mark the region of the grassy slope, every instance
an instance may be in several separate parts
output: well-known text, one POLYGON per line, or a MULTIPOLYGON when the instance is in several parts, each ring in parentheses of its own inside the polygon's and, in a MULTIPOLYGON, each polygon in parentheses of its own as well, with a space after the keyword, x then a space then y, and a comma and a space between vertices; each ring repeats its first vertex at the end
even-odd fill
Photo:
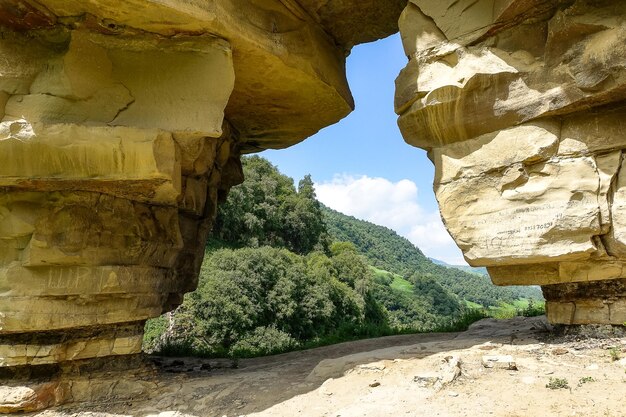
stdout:
POLYGON ((392 278, 393 280, 390 285, 391 288, 408 294, 412 294, 414 288, 413 284, 405 279, 401 276, 397 274, 371 266, 370 268, 376 276, 387 276, 392 278))

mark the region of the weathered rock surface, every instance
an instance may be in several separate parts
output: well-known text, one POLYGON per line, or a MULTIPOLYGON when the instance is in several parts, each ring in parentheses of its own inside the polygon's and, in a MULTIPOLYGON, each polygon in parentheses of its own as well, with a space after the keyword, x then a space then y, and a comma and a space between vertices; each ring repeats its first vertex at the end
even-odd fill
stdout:
MULTIPOLYGON (((239 154, 292 145, 347 115, 354 106, 345 75, 345 57, 351 47, 395 32, 404 1, 308 0, 133 0, 123 1, 9 0, 0 2, 0 162, 0 378, 10 381, 0 388, 0 412, 29 411, 69 401, 100 401, 144 395, 154 384, 119 381, 119 370, 130 369, 137 380, 152 372, 137 361, 144 321, 180 304, 182 294, 196 287, 204 246, 219 200, 242 179, 239 154)), ((435 188, 445 223, 472 265, 487 266, 496 284, 543 284, 550 320, 559 324, 626 322, 626 172, 622 169, 626 107, 626 3, 610 1, 572 0, 411 0, 399 19, 409 64, 397 80, 396 108, 402 133, 410 144, 428 149, 436 167, 435 188)))
MULTIPOLYGON (((164 40, 187 36, 212 35, 227 41, 231 49, 236 81, 226 109, 226 117, 238 130, 249 151, 272 147, 282 148, 301 141, 323 127, 336 122, 348 114, 354 105, 345 77, 345 55, 353 45, 374 40, 397 31, 397 20, 406 0, 373 1, 267 0, 244 2, 237 0, 202 1, 198 0, 149 0, 69 2, 64 0, 11 0, 0 5, 0 17, 5 25, 16 30, 62 27, 100 33, 114 39, 122 35, 139 36, 146 34, 164 40)), ((192 71, 193 67, 189 65, 187 74, 208 83, 215 78, 210 71, 192 71)), ((133 63, 130 58, 125 65, 148 65, 156 73, 161 66, 148 64, 145 57, 133 63)), ((167 65, 167 60, 176 58, 166 54, 161 65, 167 65)), ((182 77, 187 72, 174 60, 182 77)))
POLYGON ((130 398, 155 387, 150 384, 140 386, 119 382, 119 371, 130 370, 137 378, 149 371, 138 360, 145 321, 179 305, 185 292, 195 289, 206 240, 219 202, 233 185, 243 181, 239 157, 241 153, 292 145, 347 115, 354 106, 345 75, 345 58, 352 46, 397 32, 397 19, 405 4, 404 0, 374 1, 261 0, 257 1, 143 0, 117 1, 9 0, 0 2, 0 162, 0 379, 0 412, 30 411, 69 401, 107 401, 114 398, 130 398))
POLYGON ((625 252, 624 176, 623 161, 626 106, 626 3, 609 1, 555 1, 509 0, 449 1, 411 0, 400 19, 400 29, 409 63, 397 79, 396 108, 406 142, 427 149, 436 167, 435 190, 445 224, 471 265, 487 267, 496 285, 544 285, 549 320, 556 323, 622 323, 626 322, 625 252))

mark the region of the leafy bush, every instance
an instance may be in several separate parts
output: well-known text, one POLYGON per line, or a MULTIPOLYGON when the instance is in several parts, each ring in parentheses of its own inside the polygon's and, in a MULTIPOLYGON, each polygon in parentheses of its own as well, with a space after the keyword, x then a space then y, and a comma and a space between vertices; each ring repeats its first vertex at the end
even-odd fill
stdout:
POLYGON ((553 389, 551 390, 562 389, 570 389, 569 384, 567 380, 563 378, 560 378, 550 377, 549 381, 546 385, 546 388, 553 389))
POLYGON ((262 248, 222 249, 209 253, 202 267, 198 289, 185 297, 184 303, 172 316, 167 326, 160 319, 147 325, 151 331, 150 342, 153 349, 161 353, 173 351, 202 356, 223 355, 225 351, 233 355, 259 355, 292 349, 297 345, 296 341, 305 341, 327 336, 342 328, 358 329, 369 320, 373 325, 386 326, 386 315, 374 306, 368 292, 372 274, 356 252, 341 252, 332 258, 318 252, 303 257, 284 249, 261 247, 262 248), (163 331, 166 326, 167 331, 158 338, 154 334, 158 328, 163 331))
POLYGON ((609 353, 612 360, 612 361, 616 361, 620 360, 621 356, 621 350, 617 347, 613 347, 609 348, 609 353))
POLYGON ((161 343, 162 337, 165 332, 167 328, 167 322, 166 317, 167 316, 163 315, 159 317, 148 321, 147 322, 144 329, 143 350, 149 353, 151 353, 158 349, 161 343))
POLYGON ((544 315, 546 314, 545 306, 545 302, 535 301, 537 300, 529 299, 528 306, 518 311, 518 315, 525 317, 534 317, 544 315))
POLYGON ((580 387, 585 384, 588 383, 596 382, 596 381, 593 377, 589 376, 579 378, 578 387, 580 387))
POLYGON ((246 357, 266 355, 292 350, 298 346, 298 342, 288 334, 275 328, 274 326, 266 327, 262 326, 255 329, 251 332, 246 334, 235 343, 229 350, 229 356, 234 357, 246 357))
POLYGON ((455 332, 464 331, 468 329, 470 325, 478 321, 489 317, 485 309, 468 309, 462 313, 459 317, 453 319, 448 323, 441 325, 437 328, 432 331, 440 332, 455 332))

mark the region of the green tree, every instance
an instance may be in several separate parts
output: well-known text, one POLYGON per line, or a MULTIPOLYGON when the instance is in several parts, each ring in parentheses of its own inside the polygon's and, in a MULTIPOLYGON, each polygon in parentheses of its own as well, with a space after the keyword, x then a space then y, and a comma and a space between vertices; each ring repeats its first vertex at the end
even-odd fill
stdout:
POLYGON ((212 235, 217 239, 242 246, 256 247, 268 245, 275 247, 283 247, 300 254, 305 254, 315 249, 324 251, 328 250, 328 239, 320 205, 316 198, 313 183, 309 175, 301 180, 297 191, 292 179, 280 173, 276 167, 260 156, 243 158, 242 163, 245 179, 244 183, 232 189, 225 203, 220 206, 212 235))
MULTIPOLYGON (((324 337, 343 329, 356 328, 365 324, 366 313, 381 326, 385 325, 385 317, 372 306, 366 306, 364 296, 338 278, 338 270, 344 266, 342 262, 338 269, 334 258, 330 258, 321 252, 315 252, 306 257, 295 254, 285 249, 263 247, 259 248, 223 249, 210 253, 202 267, 199 287, 196 291, 186 296, 183 304, 173 316, 180 316, 171 323, 172 328, 160 339, 166 345, 175 346, 182 351, 205 355, 232 354, 261 354, 294 347, 297 343, 324 337), (276 339, 263 341, 264 336, 276 339), (180 320, 182 313, 186 320, 180 320)), ((366 266, 358 255, 354 254, 354 271, 367 271, 355 281, 367 280, 370 275, 366 266)), ((163 323, 154 322, 149 329, 165 328, 163 323)), ((160 349, 152 334, 151 342, 156 350, 160 349)))
POLYGON ((219 209, 212 240, 208 242, 197 291, 186 296, 184 302, 175 312, 148 322, 146 326, 146 348, 170 354, 227 355, 237 356, 275 353, 313 343, 341 341, 359 336, 375 336, 408 330, 428 331, 454 328, 460 317, 467 323, 482 317, 481 313, 468 318, 465 299, 487 306, 516 299, 526 293, 519 289, 498 288, 491 284, 488 277, 435 264, 410 242, 389 229, 349 217, 326 208, 318 202, 311 177, 306 175, 295 188, 293 180, 283 175, 267 160, 254 156, 244 158, 242 164, 246 181, 231 190, 226 202, 219 209))

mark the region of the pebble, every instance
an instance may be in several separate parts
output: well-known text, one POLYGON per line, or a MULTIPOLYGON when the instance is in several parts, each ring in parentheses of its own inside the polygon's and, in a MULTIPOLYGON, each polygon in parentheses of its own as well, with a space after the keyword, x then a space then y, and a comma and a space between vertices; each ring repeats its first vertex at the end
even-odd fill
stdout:
POLYGON ((485 368, 491 368, 511 370, 517 370, 515 359, 509 355, 487 355, 482 357, 482 363, 485 368))

